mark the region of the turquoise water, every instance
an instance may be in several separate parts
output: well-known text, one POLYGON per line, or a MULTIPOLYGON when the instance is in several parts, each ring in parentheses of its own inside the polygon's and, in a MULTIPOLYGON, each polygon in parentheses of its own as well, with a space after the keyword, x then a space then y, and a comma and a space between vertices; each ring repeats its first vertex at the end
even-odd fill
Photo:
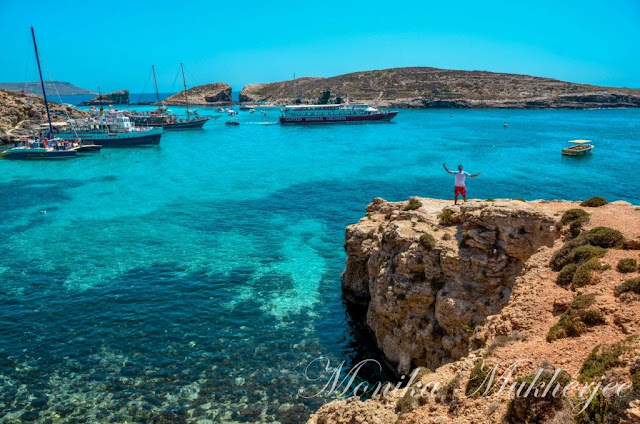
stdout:
POLYGON ((0 161, 0 371, 0 416, 11 421, 46 420, 144 421, 182 422, 206 417, 217 422, 302 421, 327 398, 303 399, 297 396, 298 389, 313 391, 319 383, 306 380, 302 371, 312 359, 323 356, 348 365, 375 355, 355 316, 346 311, 340 295, 340 274, 344 266, 344 226, 361 218, 365 206, 375 195, 399 201, 413 195, 451 198, 454 181, 440 167, 444 160, 451 169, 461 162, 468 171, 483 175, 468 182, 469 197, 502 197, 583 199, 595 195, 639 203, 637 166, 640 155, 640 110, 516 111, 403 110, 392 124, 315 127, 283 127, 277 124, 278 109, 270 109, 267 117, 240 111, 238 127, 224 126, 227 116, 208 122, 202 131, 164 133, 159 147, 104 150, 102 154, 61 162, 28 162, 0 161), (566 140, 577 138, 595 139, 596 149, 591 157, 580 159, 560 157, 566 140))

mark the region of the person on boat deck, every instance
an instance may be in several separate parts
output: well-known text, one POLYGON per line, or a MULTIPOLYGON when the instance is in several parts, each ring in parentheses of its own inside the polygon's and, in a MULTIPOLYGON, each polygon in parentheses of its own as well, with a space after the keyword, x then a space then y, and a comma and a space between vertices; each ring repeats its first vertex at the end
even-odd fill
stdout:
POLYGON ((455 196, 454 200, 454 204, 457 204, 458 196, 461 195, 463 196, 463 201, 467 202, 466 201, 466 191, 465 180, 467 176, 473 178, 481 175, 481 173, 471 174, 463 170, 463 166, 458 164, 458 172, 454 172, 448 169, 445 163, 442 164, 446 172, 454 175, 455 179, 455 187, 454 192, 455 196))

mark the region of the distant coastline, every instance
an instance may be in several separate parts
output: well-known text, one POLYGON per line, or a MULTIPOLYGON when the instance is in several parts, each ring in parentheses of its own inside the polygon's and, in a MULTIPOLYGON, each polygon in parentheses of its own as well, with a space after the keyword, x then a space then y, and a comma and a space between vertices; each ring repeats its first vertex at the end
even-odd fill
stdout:
POLYGON ((346 101, 347 97, 353 102, 372 102, 381 107, 406 108, 458 108, 543 109, 586 109, 640 107, 640 89, 619 88, 580 84, 535 76, 479 71, 467 71, 420 67, 406 67, 356 72, 327 78, 305 77, 292 80, 260 84, 251 84, 244 87, 238 99, 242 102, 262 101, 272 105, 299 103, 337 103, 346 101))
MULTIPOLYGON (((406 67, 356 72, 329 77, 305 77, 277 82, 248 84, 239 92, 224 82, 214 82, 190 87, 190 103, 200 106, 226 104, 259 102, 267 106, 280 106, 288 104, 324 104, 343 103, 348 101, 372 103, 381 108, 413 108, 520 109, 600 109, 640 107, 640 89, 609 87, 574 83, 536 76, 479 71, 467 71, 420 67, 406 67)), ((49 82, 47 89, 55 102, 58 93, 63 102, 76 105, 93 98, 98 94, 65 82, 49 82)), ((37 94, 41 94, 37 83, 0 83, 0 88, 15 91, 25 90, 37 94)), ((132 93, 128 104, 138 105, 158 103, 154 93, 132 93)), ((175 93, 163 93, 159 98, 175 105, 183 104, 182 91, 175 93)))
MULTIPOLYGON (((90 90, 76 86, 68 82, 54 81, 45 81, 45 88, 49 96, 57 94, 62 96, 73 95, 95 95, 96 93, 90 90)), ((31 94, 42 95, 42 91, 40 82, 14 82, 12 83, 0 83, 0 90, 19 91, 24 91, 31 94)))

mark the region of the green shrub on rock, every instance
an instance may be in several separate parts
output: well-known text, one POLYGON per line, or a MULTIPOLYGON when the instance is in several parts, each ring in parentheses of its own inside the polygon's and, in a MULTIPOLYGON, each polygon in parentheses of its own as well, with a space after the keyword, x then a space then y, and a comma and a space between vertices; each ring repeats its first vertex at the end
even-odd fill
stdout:
POLYGON ((436 241, 434 237, 430 234, 426 233, 421 235, 419 239, 420 243, 425 249, 430 251, 431 250, 436 246, 436 241))
POLYGON ((621 273, 628 273, 635 272, 638 268, 638 264, 636 259, 630 258, 626 258, 628 259, 621 259, 618 263, 616 267, 617 271, 621 273))
POLYGON ((470 395, 480 396, 486 393, 490 393, 493 389, 490 387, 486 387, 490 385, 490 376, 492 369, 488 364, 485 364, 483 360, 478 360, 471 371, 470 376, 465 389, 466 396, 472 396, 470 395))
POLYGON ((404 209, 406 211, 410 211, 419 209, 422 205, 421 202, 416 199, 410 199, 408 204, 406 205, 404 209))
POLYGON ((618 296, 626 292, 630 292, 640 294, 640 277, 635 277, 622 283, 616 287, 615 291, 615 295, 618 296))
POLYGON ((599 207, 608 204, 607 200, 600 196, 596 196, 584 201, 583 201, 580 205, 584 207, 599 207))
POLYGON ((590 327, 593 326, 602 325, 606 323, 604 316, 601 310, 594 308, 584 310, 580 310, 577 314, 581 321, 586 325, 590 327))
POLYGON ((563 215, 560 222, 564 225, 570 224, 577 221, 583 222, 587 220, 589 216, 587 212, 581 209, 577 208, 573 208, 566 211, 563 215))
POLYGON ((629 352, 633 349, 633 338, 628 338, 620 342, 609 345, 598 345, 594 347, 583 363, 579 372, 578 380, 585 383, 597 380, 601 376, 602 376, 611 369, 616 367, 625 365, 626 363, 623 359, 623 355, 629 352))
POLYGON ((588 244, 605 248, 621 248, 624 243, 624 236, 620 231, 605 227, 599 227, 594 228, 578 238, 584 237, 584 241, 588 244))
POLYGON ((597 257, 593 257, 586 262, 578 266, 572 277, 572 288, 585 287, 583 286, 594 284, 596 283, 593 278, 594 272, 602 269, 603 268, 598 258, 597 257))
POLYGON ((600 247, 589 245, 581 245, 570 250, 563 248, 554 255, 551 261, 551 268, 557 271, 560 270, 565 266, 571 263, 578 265, 584 263, 593 258, 600 258, 606 253, 606 249, 600 247))
POLYGON ((536 378, 537 373, 529 376, 517 379, 515 382, 518 388, 522 387, 522 396, 515 396, 509 404, 504 420, 507 423, 513 424, 550 422, 548 420, 564 407, 564 400, 562 396, 553 396, 554 391, 559 394, 571 381, 571 376, 565 371, 561 370, 554 379, 555 370, 545 370, 536 378), (540 392, 539 396, 534 396, 532 392, 527 396, 523 396, 534 381, 535 378, 535 383, 533 387, 540 392), (545 393, 545 388, 550 385, 551 388, 545 393))
POLYGON ((577 295, 567 310, 560 317, 558 323, 551 327, 547 335, 547 341, 551 342, 555 340, 570 337, 578 337, 586 332, 588 327, 605 324, 604 316, 599 309, 590 307, 595 303, 595 294, 577 295))
POLYGON ((456 221, 453 216, 453 211, 449 209, 444 209, 441 213, 439 217, 439 224, 443 226, 451 226, 456 224, 456 221))
POLYGON ((556 280, 556 284, 557 284, 563 287, 569 286, 571 283, 574 275, 579 265, 571 263, 564 266, 559 273, 556 280))

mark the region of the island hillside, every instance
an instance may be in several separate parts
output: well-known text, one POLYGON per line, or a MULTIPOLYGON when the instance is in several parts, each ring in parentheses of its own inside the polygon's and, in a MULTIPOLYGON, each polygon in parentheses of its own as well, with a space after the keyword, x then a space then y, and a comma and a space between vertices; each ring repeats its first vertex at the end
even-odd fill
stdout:
MULTIPOLYGON (((231 93, 232 89, 230 85, 222 82, 217 82, 213 83, 200 85, 187 89, 189 105, 220 105, 232 103, 232 97, 231 93)), ((183 90, 163 100, 163 103, 171 105, 184 105, 186 100, 185 97, 185 91, 183 90)))
MULTIPOLYGON (((57 95, 55 94, 66 95, 94 94, 94 92, 74 85, 68 82, 54 81, 45 81, 45 88, 49 95, 57 95)), ((24 90, 25 92, 40 95, 42 95, 41 83, 38 81, 35 82, 0 83, 0 90, 20 91, 24 90)))
POLYGON ((324 78, 301 78, 291 81, 246 85, 238 96, 241 102, 263 101, 273 105, 300 103, 328 103, 345 102, 348 95, 352 102, 372 102, 382 107, 431 108, 566 108, 570 109, 640 107, 640 89, 615 88, 573 83, 547 78, 523 75, 491 72, 450 70, 427 67, 408 67, 358 72, 324 78))
MULTIPOLYGON (((0 90, 0 143, 6 143, 17 137, 37 135, 40 131, 40 126, 46 123, 46 115, 43 97, 27 93, 24 94, 12 91, 0 90)), ((70 117, 77 118, 89 116, 87 112, 81 111, 69 106, 60 104, 53 102, 49 102, 49 106, 52 116, 52 121, 65 121, 70 117)))
POLYGON ((378 198, 368 205, 366 215, 357 223, 347 227, 345 236, 346 268, 342 278, 342 290, 349 302, 361 303, 366 308, 365 325, 388 363, 400 376, 416 372, 413 388, 439 383, 439 390, 409 394, 398 391, 363 402, 356 398, 329 402, 310 418, 309 423, 525 423, 640 423, 640 275, 638 271, 640 241, 640 208, 625 202, 608 203, 597 198, 585 203, 556 201, 472 200, 456 207, 449 201, 417 197, 403 202, 389 202, 378 198), (568 398, 545 396, 516 397, 506 389, 499 391, 504 371, 520 360, 507 387, 520 377, 529 385, 540 371, 539 382, 548 381, 557 370, 562 389, 571 381, 582 383, 595 382, 628 384, 623 396, 604 397, 601 391, 594 391, 595 401, 581 414, 571 410, 564 400, 576 401, 577 392, 567 390, 568 398), (482 384, 492 367, 496 365, 495 385, 488 388, 482 384))

